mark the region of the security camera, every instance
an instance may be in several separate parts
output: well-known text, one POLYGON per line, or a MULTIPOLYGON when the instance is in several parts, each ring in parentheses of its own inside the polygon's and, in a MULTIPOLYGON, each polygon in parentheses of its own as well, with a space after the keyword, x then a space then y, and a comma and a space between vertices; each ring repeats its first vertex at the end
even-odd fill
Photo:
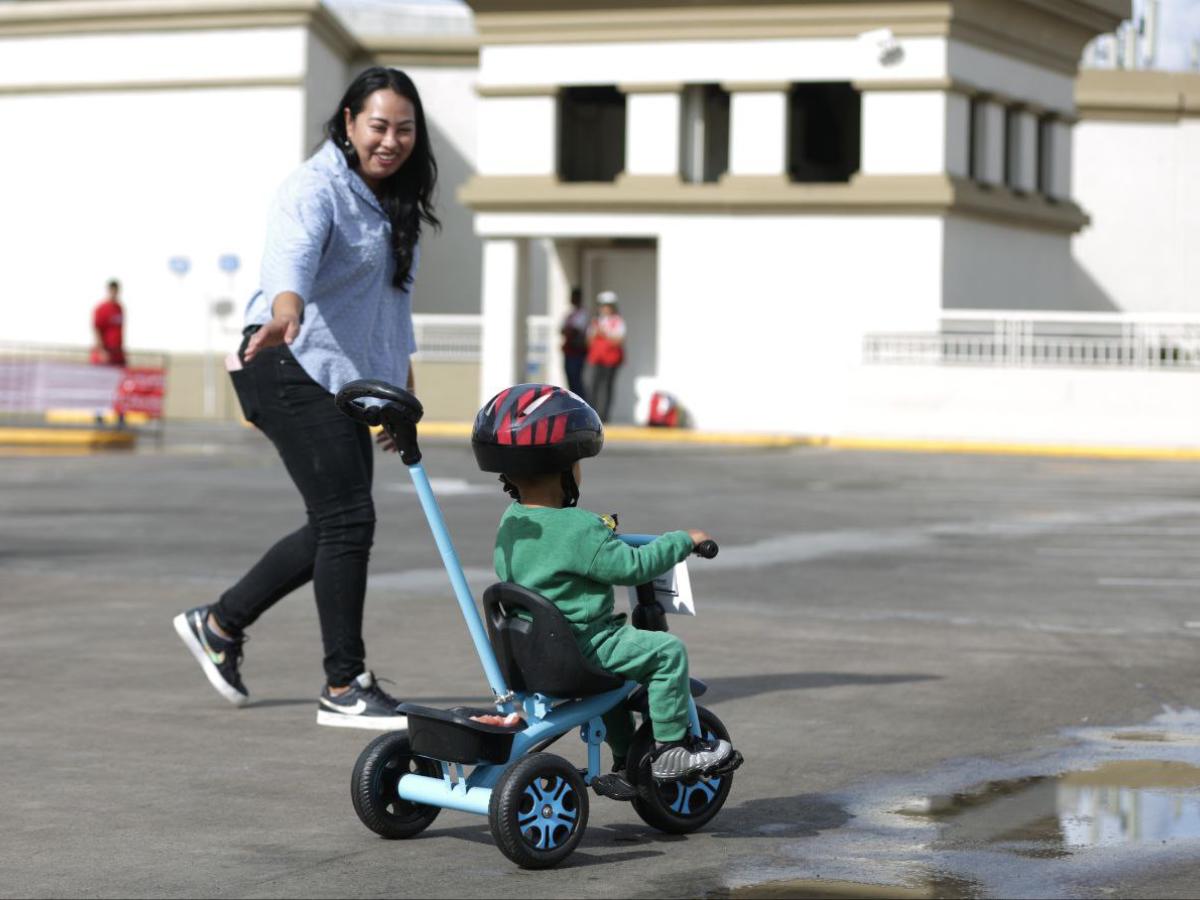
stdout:
POLYGON ((874 53, 879 63, 884 66, 893 66, 904 60, 904 49, 897 40, 890 28, 874 29, 860 34, 858 39, 874 53))

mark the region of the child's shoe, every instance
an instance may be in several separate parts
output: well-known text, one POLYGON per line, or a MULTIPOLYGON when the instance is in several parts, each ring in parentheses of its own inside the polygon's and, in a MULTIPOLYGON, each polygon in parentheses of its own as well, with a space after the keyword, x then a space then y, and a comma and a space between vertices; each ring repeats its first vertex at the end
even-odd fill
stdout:
POLYGON ((348 690, 334 696, 326 685, 319 698, 317 721, 320 725, 389 731, 407 728, 407 717, 396 709, 401 703, 381 688, 370 671, 361 674, 352 681, 348 690))
POLYGON ((212 686, 227 700, 237 706, 244 706, 249 700, 248 692, 243 683, 239 671, 239 666, 243 656, 244 635, 234 638, 221 637, 208 624, 210 606, 195 607, 175 617, 173 622, 176 632, 200 665, 212 686))
POLYGON ((719 768, 729 760, 733 752, 731 744, 724 740, 705 740, 689 734, 683 740, 659 744, 650 757, 652 778, 659 781, 672 781, 703 775, 719 768))

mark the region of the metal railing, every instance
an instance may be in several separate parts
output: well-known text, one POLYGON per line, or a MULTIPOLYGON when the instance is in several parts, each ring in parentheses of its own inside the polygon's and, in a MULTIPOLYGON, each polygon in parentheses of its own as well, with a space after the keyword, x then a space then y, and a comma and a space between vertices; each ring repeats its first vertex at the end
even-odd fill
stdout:
MULTIPOLYGON (((89 420, 102 419, 114 415, 126 383, 132 376, 127 368, 91 364, 89 350, 85 348, 0 342, 0 421, 18 422, 47 422, 50 415, 76 413, 89 420)), ((167 357, 162 354, 130 354, 130 366, 165 371, 167 357)), ((136 420, 158 433, 162 427, 161 415, 149 417, 139 414, 130 416, 127 425, 136 420)))
POLYGON ((870 364, 972 365, 1010 367, 1059 367, 1169 369, 1190 370, 1200 368, 1200 317, 1175 314, 1144 314, 986 311, 947 311, 942 314, 940 331, 933 333, 877 333, 864 336, 863 361, 870 364))
MULTIPOLYGON (((414 358, 424 361, 478 363, 482 352, 482 315, 413 314, 415 336, 419 350, 414 358)), ((527 359, 530 369, 544 369, 549 359, 556 333, 550 316, 539 315, 527 317, 527 359)))

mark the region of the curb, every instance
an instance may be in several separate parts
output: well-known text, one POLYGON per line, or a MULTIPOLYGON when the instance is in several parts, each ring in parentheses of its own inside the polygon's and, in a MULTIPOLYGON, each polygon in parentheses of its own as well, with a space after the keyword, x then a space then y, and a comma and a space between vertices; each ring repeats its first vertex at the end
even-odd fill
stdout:
POLYGON ((13 427, 0 427, 0 446, 29 448, 40 447, 90 449, 107 449, 130 448, 135 445, 137 437, 135 432, 93 428, 13 427))

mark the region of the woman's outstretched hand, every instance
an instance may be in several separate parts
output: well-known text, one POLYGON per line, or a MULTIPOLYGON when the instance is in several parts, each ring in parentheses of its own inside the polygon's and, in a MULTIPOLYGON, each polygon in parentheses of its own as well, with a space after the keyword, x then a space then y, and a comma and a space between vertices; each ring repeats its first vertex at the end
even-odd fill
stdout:
POLYGON ((300 331, 300 322, 297 316, 289 314, 285 314, 274 317, 251 336, 243 355, 245 362, 249 362, 262 350, 282 344, 292 344, 300 331))

